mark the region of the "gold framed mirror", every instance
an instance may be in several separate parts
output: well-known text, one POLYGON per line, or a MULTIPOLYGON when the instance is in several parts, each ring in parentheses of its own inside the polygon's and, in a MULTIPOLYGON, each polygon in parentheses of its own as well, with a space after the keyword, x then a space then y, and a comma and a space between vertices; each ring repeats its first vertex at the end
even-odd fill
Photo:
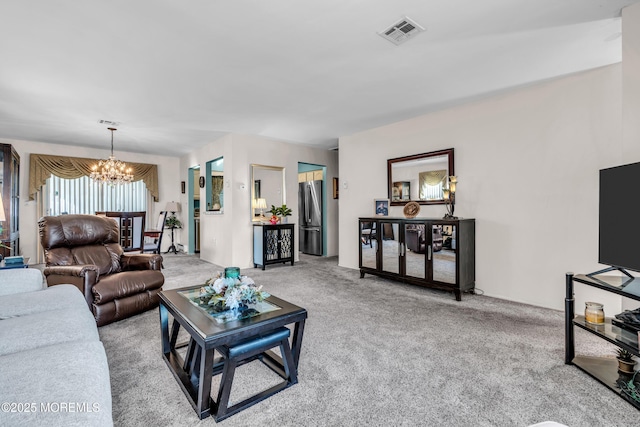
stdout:
POLYGON ((286 203, 286 192, 285 169, 284 167, 262 165, 258 164, 251 164, 251 176, 250 180, 251 186, 251 215, 252 221, 259 221, 267 219, 272 215, 268 213, 272 205, 278 207, 286 203))

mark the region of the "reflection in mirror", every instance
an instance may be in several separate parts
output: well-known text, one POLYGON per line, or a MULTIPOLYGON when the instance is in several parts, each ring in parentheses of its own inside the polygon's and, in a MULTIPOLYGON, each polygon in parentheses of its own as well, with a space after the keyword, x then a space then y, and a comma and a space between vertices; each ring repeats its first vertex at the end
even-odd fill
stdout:
POLYGON ((362 249, 362 266, 374 269, 376 268, 376 256, 378 243, 377 238, 377 233, 376 222, 362 221, 361 223, 360 238, 362 249))
POLYGON ((206 184, 206 210, 210 212, 215 212, 222 213, 224 210, 224 178, 223 157, 219 158, 206 163, 206 176, 210 177, 209 180, 206 184))
POLYGON ((402 157, 388 160, 388 194, 392 205, 403 205, 410 201, 415 201, 421 204, 445 204, 443 190, 447 184, 447 176, 455 175, 454 166, 454 149, 450 149, 402 157))
POLYGON ((426 277, 426 245, 428 240, 425 230, 425 224, 415 223, 407 223, 405 226, 405 234, 406 254, 405 258, 406 274, 408 276, 425 279, 426 277))
POLYGON ((272 205, 278 207, 286 203, 285 180, 285 167, 280 167, 251 164, 251 215, 252 221, 262 221, 266 218, 261 217, 261 212, 267 219, 272 215, 268 213, 272 205))
POLYGON ((434 225, 432 230, 433 234, 432 240, 433 260, 433 279, 437 281, 454 284, 456 281, 456 225, 434 225))

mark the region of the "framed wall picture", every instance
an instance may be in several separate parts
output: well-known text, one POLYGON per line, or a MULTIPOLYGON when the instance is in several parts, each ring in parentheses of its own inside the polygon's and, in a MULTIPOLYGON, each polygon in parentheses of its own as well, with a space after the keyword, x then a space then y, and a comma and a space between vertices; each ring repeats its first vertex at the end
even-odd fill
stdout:
POLYGON ((333 199, 338 199, 339 197, 339 179, 336 177, 334 177, 333 180, 333 199))
POLYGON ((186 190, 186 183, 185 181, 181 181, 181 193, 184 194, 185 194, 186 190))
POLYGON ((382 216, 388 216, 389 206, 389 199, 374 199, 375 207, 375 215, 382 216))

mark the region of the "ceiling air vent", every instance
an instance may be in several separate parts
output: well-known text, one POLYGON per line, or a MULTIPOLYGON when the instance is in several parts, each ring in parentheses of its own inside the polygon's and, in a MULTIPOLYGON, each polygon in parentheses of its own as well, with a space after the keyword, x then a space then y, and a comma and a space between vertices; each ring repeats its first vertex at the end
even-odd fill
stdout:
POLYGON ((105 124, 111 126, 119 126, 120 123, 113 121, 101 119, 97 121, 99 122, 97 123, 101 124, 105 124))
POLYGON ((405 17, 401 19, 384 30, 378 32, 379 35, 396 45, 399 45, 421 32, 425 31, 425 29, 414 21, 405 16, 405 17))

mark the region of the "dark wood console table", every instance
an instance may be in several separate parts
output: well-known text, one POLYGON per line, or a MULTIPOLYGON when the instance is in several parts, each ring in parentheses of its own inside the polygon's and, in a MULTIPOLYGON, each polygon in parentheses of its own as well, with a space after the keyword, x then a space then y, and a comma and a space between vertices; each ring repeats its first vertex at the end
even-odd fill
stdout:
POLYGON ((361 278, 367 273, 420 286, 450 291, 455 294, 456 300, 460 301, 463 292, 473 291, 475 284, 475 219, 462 219, 398 218, 380 216, 359 218, 360 241, 359 262, 361 278))

